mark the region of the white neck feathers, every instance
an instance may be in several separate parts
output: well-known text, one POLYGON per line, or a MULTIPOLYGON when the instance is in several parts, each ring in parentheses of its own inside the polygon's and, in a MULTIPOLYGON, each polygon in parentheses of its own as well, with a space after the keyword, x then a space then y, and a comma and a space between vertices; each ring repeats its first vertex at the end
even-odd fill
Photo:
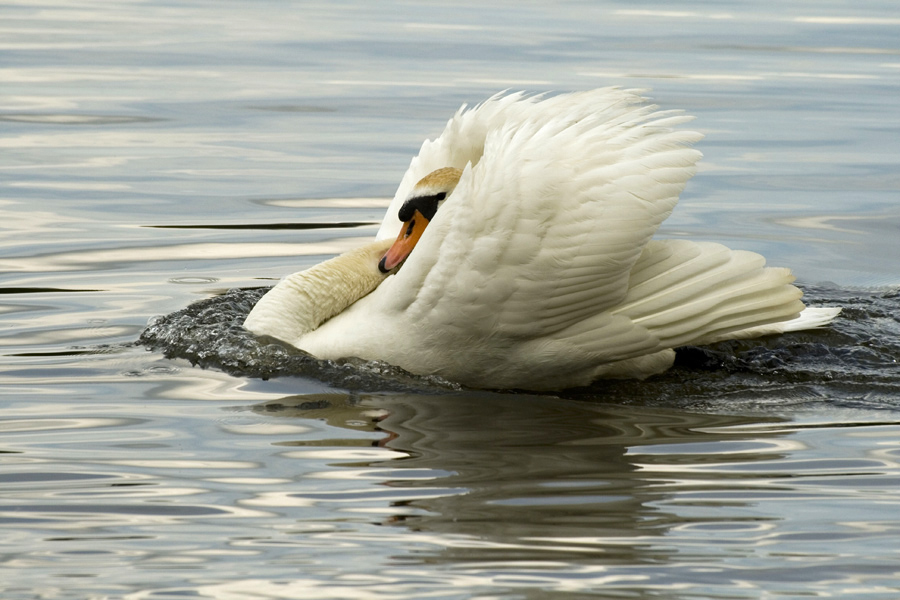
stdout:
POLYGON ((283 279, 258 302, 244 322, 244 327, 256 335, 266 335, 293 344, 303 335, 314 330, 327 320, 338 314, 376 288, 386 276, 377 269, 378 262, 390 246, 393 240, 380 240, 348 252, 283 279))

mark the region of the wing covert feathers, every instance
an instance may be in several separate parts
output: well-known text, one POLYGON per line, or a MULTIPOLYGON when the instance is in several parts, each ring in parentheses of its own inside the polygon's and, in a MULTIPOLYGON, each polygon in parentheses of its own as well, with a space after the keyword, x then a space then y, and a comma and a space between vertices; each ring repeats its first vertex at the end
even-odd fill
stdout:
POLYGON ((451 166, 465 170, 454 192, 434 219, 397 277, 417 292, 402 307, 418 316, 443 313, 443 307, 480 306, 486 310, 469 314, 473 329, 494 328, 499 334, 524 338, 550 335, 619 304, 626 294, 629 275, 644 247, 674 207, 701 154, 688 146, 702 137, 699 133, 672 129, 691 119, 674 111, 659 111, 632 90, 606 89, 547 98, 516 95, 497 97, 454 117, 438 140, 424 144, 397 192, 401 197, 407 181, 416 181, 430 169, 451 166))

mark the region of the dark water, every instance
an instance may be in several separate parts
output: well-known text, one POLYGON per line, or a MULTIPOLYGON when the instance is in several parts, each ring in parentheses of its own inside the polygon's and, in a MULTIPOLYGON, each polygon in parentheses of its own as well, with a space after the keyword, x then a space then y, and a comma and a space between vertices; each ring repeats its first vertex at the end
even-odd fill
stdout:
MULTIPOLYGON (((578 400, 732 411, 766 406, 773 409, 823 403, 831 407, 900 409, 900 293, 816 288, 806 289, 805 298, 810 306, 842 306, 842 315, 831 327, 756 340, 723 342, 709 347, 686 347, 678 349, 675 369, 644 381, 596 381, 592 386, 553 394, 578 400)), ((348 359, 343 361, 324 361, 277 342, 258 339, 241 326, 252 306, 269 288, 244 289, 236 289, 156 319, 142 332, 138 342, 171 358, 181 358, 203 368, 220 369, 239 377, 263 378, 293 376, 319 380, 333 386, 355 391, 373 390, 433 393, 463 390, 460 386, 437 377, 418 377, 384 363, 348 359)))
POLYGON ((893 600, 900 595, 900 435, 897 298, 900 246, 900 15, 893 1, 596 3, 204 2, 0 2, 0 598, 7 599, 485 598, 858 598, 893 600), (608 85, 648 88, 658 104, 696 114, 704 162, 660 236, 716 241, 763 253, 772 265, 791 266, 812 305, 844 305, 842 318, 827 330, 684 351, 674 370, 645 382, 607 382, 557 395, 475 392, 373 363, 324 364, 277 346, 260 346, 235 327, 258 293, 278 279, 370 239, 410 158, 463 102, 476 102, 501 89, 578 90, 608 85))

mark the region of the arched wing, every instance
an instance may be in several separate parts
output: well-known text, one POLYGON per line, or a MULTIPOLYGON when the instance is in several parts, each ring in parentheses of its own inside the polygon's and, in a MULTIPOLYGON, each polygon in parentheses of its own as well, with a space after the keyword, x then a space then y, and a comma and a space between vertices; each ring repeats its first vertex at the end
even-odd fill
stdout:
MULTIPOLYGON (((688 146, 702 137, 697 133, 673 129, 690 118, 671 112, 658 112, 632 91, 601 90, 543 99, 518 100, 510 115, 498 110, 485 117, 482 155, 470 161, 452 196, 443 204, 409 259, 388 287, 413 292, 396 296, 394 308, 404 310, 408 319, 424 318, 460 333, 529 337, 555 332, 619 304, 627 293, 629 274, 641 251, 674 207, 701 154, 688 146)), ((432 144, 458 145, 451 139, 440 139, 432 144)))

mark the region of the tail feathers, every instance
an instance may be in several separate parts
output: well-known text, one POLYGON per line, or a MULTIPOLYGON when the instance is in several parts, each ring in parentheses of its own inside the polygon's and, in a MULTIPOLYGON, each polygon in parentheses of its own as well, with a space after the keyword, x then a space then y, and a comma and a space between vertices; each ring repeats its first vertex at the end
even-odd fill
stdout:
POLYGON ((647 247, 631 272, 628 294, 622 304, 612 312, 629 318, 637 325, 646 329, 659 340, 658 348, 670 348, 688 344, 703 344, 739 336, 750 337, 758 331, 774 333, 791 330, 785 323, 797 323, 796 328, 802 329, 827 323, 836 313, 822 314, 816 319, 800 316, 805 307, 800 300, 802 292, 791 284, 794 278, 787 269, 766 268, 764 258, 752 252, 731 250, 719 244, 690 242, 683 240, 653 240, 647 247))
POLYGON ((818 308, 807 307, 801 313, 798 318, 778 324, 782 327, 778 333, 806 330, 820 328, 829 324, 835 319, 842 309, 841 307, 816 307, 818 308))
POLYGON ((842 310, 840 307, 807 307, 795 319, 740 330, 704 341, 704 344, 733 339, 749 339, 771 335, 776 335, 788 332, 815 329, 823 327, 830 324, 842 310))

